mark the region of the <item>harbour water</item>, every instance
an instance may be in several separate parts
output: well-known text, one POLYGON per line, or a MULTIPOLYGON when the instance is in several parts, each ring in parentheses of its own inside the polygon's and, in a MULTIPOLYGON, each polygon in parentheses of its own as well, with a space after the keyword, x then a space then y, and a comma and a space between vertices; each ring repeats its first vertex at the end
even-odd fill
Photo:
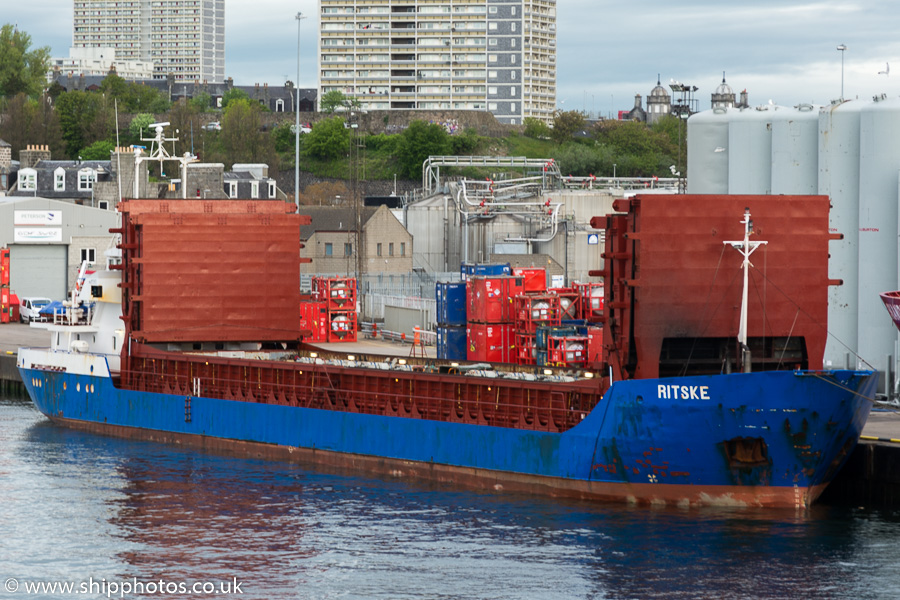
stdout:
POLYGON ((75 431, 49 423, 26 399, 0 396, 0 598, 156 598, 355 599, 836 598, 900 598, 900 513, 820 506, 808 511, 713 509, 677 510, 591 504, 497 493, 491 494, 342 473, 323 473, 309 467, 202 453, 181 447, 123 440, 75 431), (77 585, 71 593, 27 590, 58 583, 77 585), (156 586, 185 586, 172 593, 154 593, 156 586))

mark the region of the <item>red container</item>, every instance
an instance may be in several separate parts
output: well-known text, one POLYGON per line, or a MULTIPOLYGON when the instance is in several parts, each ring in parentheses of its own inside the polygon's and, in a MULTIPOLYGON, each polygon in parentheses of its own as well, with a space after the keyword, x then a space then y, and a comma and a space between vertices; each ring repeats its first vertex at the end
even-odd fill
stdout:
POLYGON ((313 281, 313 292, 319 300, 325 301, 329 311, 337 311, 356 310, 357 290, 357 283, 355 278, 315 278, 313 281))
POLYGON ((477 323, 508 323, 514 320, 515 316, 514 298, 524 292, 524 285, 523 278, 510 276, 491 276, 481 277, 475 276, 467 279, 467 321, 477 323))
POLYGON ((307 340, 313 342, 324 342, 328 341, 328 332, 329 322, 328 313, 325 302, 321 301, 300 302, 301 330, 311 332, 310 336, 307 340))
POLYGON ((496 363, 509 363, 516 361, 514 329, 511 324, 474 323, 470 322, 467 326, 467 360, 472 361, 496 363))
POLYGON ((516 362, 521 365, 536 365, 536 348, 535 335, 533 334, 516 332, 515 337, 515 346, 516 362))
POLYGON ((603 328, 599 327, 587 327, 588 338, 587 357, 587 362, 586 366, 589 368, 602 368, 603 364, 603 328))
POLYGON ((10 294, 8 288, 0 288, 0 323, 10 323, 12 311, 10 303, 10 294))
POLYGON ((357 313, 354 311, 346 311, 342 312, 328 312, 328 318, 329 322, 328 329, 328 342, 353 342, 357 341, 357 313))
POLYGON ((524 289, 525 293, 543 293, 547 291, 547 283, 546 268, 541 268, 532 267, 530 268, 512 268, 512 275, 522 277, 524 281, 524 289))
POLYGON ((562 367, 583 367, 587 364, 588 346, 589 341, 587 336, 576 336, 558 337, 550 336, 548 339, 547 362, 549 366, 562 367))
POLYGON ((564 320, 573 320, 582 319, 581 304, 581 296, 578 290, 571 288, 550 288, 547 292, 558 296, 560 300, 560 317, 564 320))
POLYGON ((604 301, 604 287, 602 283, 575 283, 574 288, 578 291, 581 298, 581 313, 578 318, 584 319, 595 322, 600 321, 603 315, 604 301))
POLYGON ((560 326, 560 300, 558 296, 550 294, 543 294, 529 295, 523 294, 515 297, 516 315, 516 331, 533 334, 538 326, 560 326))
POLYGON ((10 282, 10 250, 7 248, 0 248, 0 286, 8 286, 10 282))

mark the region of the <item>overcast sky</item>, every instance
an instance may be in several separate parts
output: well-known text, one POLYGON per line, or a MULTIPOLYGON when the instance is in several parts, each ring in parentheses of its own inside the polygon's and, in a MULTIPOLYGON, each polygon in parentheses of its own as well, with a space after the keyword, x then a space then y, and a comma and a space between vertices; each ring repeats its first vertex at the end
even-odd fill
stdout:
MULTIPOLYGON (((805 102, 823 105, 840 96, 843 54, 844 97, 868 99, 877 94, 897 95, 900 78, 900 11, 895 0, 797 2, 788 0, 757 0, 741 4, 716 0, 646 1, 635 3, 594 0, 558 0, 557 104, 561 108, 608 114, 633 107, 636 92, 646 98, 659 76, 666 88, 672 79, 700 88, 696 93, 701 111, 710 108, 710 96, 724 75, 736 94, 746 88, 752 105, 769 103, 790 106, 805 102), (896 66, 896 72, 884 76, 887 62, 896 66), (848 47, 843 53, 835 48, 842 43, 848 47)), ((285 79, 296 80, 298 27, 294 15, 299 11, 310 17, 301 22, 300 85, 315 87, 317 0, 226 0, 226 74, 238 84, 282 85, 285 79)), ((32 37, 33 46, 50 46, 54 57, 67 56, 72 39, 73 0, 5 0, 1 21, 15 23, 32 37)))

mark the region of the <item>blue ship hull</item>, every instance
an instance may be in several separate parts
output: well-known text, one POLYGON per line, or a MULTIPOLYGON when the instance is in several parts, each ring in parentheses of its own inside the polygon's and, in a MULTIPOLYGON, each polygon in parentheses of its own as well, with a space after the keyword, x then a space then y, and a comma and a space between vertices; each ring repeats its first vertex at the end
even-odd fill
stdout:
POLYGON ((84 369, 46 366, 53 354, 29 356, 18 359, 22 377, 36 407, 53 420, 96 431, 135 438, 161 440, 366 470, 397 476, 435 479, 464 485, 605 500, 684 505, 807 506, 818 496, 852 451, 867 419, 877 378, 869 371, 771 372, 616 382, 578 425, 563 433, 348 412, 119 389, 107 374, 102 355, 84 369))

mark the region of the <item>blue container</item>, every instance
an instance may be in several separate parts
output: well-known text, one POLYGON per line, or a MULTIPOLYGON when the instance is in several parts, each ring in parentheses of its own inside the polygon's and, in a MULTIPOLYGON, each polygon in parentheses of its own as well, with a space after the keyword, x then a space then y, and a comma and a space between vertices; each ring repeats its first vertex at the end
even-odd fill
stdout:
POLYGON ((556 336, 560 337, 576 335, 578 333, 576 326, 539 326, 536 328, 535 341, 535 348, 540 351, 543 350, 546 358, 546 352, 548 344, 547 340, 549 336, 556 336))
POLYGON ((511 275, 511 267, 510 263, 462 263, 460 271, 463 279, 464 280, 471 276, 486 276, 511 275))
POLYGON ((467 345, 466 326, 439 326, 436 328, 437 340, 437 358, 445 360, 466 360, 467 356, 467 345))
POLYGON ((545 348, 544 350, 538 349, 536 352, 536 366, 547 366, 547 351, 545 348))
POLYGON ((438 282, 436 285, 436 294, 437 322, 439 326, 465 326, 467 319, 467 309, 466 286, 466 282, 438 282))

